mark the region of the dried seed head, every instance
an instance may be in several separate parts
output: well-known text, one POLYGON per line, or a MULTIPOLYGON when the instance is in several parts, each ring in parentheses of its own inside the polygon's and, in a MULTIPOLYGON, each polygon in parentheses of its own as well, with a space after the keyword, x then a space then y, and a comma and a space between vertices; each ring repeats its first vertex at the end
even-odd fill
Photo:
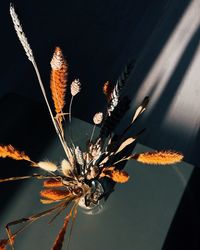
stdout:
POLYGON ((61 167, 62 171, 65 176, 69 176, 72 171, 73 173, 73 168, 69 161, 68 161, 65 159, 63 159, 61 163, 61 167))
POLYGON ((71 95, 74 96, 78 94, 80 92, 81 88, 81 84, 79 80, 80 79, 76 79, 72 82, 71 87, 71 95))
POLYGON ((65 103, 65 96, 67 84, 68 69, 68 65, 66 61, 60 48, 58 47, 57 46, 54 53, 50 64, 51 64, 52 71, 51 69, 51 75, 50 86, 52 95, 53 103, 54 101, 55 110, 57 114, 61 112, 64 107, 65 103))
POLYGON ((57 166, 53 163, 52 162, 48 162, 40 161, 41 162, 37 163, 37 166, 44 170, 52 172, 55 172, 57 170, 57 166))
POLYGON ((51 68, 54 70, 60 70, 64 61, 61 49, 58 47, 56 47, 56 48, 51 61, 50 64, 51 64, 51 68))
POLYGON ((101 112, 99 112, 95 114, 93 118, 93 120, 94 124, 98 125, 99 124, 102 122, 103 118, 103 113, 101 112))
POLYGON ((14 26, 15 29, 18 37, 23 47, 28 58, 31 62, 34 62, 34 59, 32 51, 27 39, 24 32, 23 31, 22 26, 16 13, 14 8, 12 4, 10 6, 10 13, 14 26))

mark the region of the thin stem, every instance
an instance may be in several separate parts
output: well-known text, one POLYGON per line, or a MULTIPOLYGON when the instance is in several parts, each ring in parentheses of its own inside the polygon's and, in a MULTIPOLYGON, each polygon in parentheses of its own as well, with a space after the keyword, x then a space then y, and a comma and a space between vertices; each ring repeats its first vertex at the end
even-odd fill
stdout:
POLYGON ((90 143, 92 141, 96 127, 96 125, 94 125, 93 128, 92 133, 90 139, 90 143))
POLYGON ((45 91, 44 86, 42 82, 40 74, 36 63, 34 59, 33 58, 32 63, 34 68, 39 82, 40 87, 46 103, 49 113, 55 129, 57 134, 58 134, 58 136, 65 152, 69 159, 69 150, 66 144, 65 142, 64 144, 63 138, 58 128, 56 123, 52 112, 48 101, 47 96, 45 91))
POLYGON ((72 96, 70 101, 69 110, 69 121, 71 124, 71 113, 72 107, 73 97, 75 96, 72 96))

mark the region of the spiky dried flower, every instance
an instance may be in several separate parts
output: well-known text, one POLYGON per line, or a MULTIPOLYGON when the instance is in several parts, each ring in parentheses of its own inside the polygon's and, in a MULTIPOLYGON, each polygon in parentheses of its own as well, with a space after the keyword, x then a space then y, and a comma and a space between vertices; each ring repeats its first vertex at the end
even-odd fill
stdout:
POLYGON ((14 26, 15 30, 22 45, 29 60, 32 61, 34 60, 33 54, 32 50, 24 33, 22 29, 22 25, 21 25, 17 15, 14 8, 11 3, 10 8, 10 13, 14 26))
POLYGON ((103 113, 101 112, 99 112, 95 114, 93 118, 93 120, 94 124, 98 125, 99 123, 100 125, 103 119, 103 113))
POLYGON ((159 151, 147 152, 139 154, 137 154, 133 155, 133 158, 137 160, 139 162, 146 164, 163 165, 174 164, 179 162, 183 159, 183 155, 180 153, 172 151, 168 151, 162 150, 164 151, 159 151))
POLYGON ((78 94, 81 90, 81 84, 79 80, 80 79, 75 79, 71 84, 71 95, 74 96, 78 94))
POLYGON ((55 110, 57 114, 62 112, 63 109, 65 104, 65 96, 67 84, 68 66, 65 60, 62 52, 60 48, 58 47, 56 47, 56 48, 51 61, 51 70, 52 68, 51 75, 50 86, 52 94, 52 98, 54 102, 55 110))

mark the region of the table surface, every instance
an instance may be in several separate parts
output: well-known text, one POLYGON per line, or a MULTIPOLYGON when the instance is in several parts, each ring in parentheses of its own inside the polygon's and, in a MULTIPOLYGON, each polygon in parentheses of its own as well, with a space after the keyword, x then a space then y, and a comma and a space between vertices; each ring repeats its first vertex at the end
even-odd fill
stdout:
MULTIPOLYGON (((168 232, 170 226, 188 181, 193 170, 193 166, 183 162, 179 164, 171 166, 150 166, 140 164, 134 161, 129 161, 125 167, 131 177, 128 183, 124 184, 117 184, 114 191, 105 203, 103 209, 100 214, 92 215, 88 215, 79 209, 78 214, 73 231, 70 247, 71 250, 80 249, 84 250, 101 249, 151 250, 161 250, 168 232)), ((37 213, 49 208, 51 205, 42 205, 39 201, 39 193, 41 189, 41 183, 38 179, 34 181, 30 180, 23 183, 16 195, 13 196, 4 212, 0 214, 0 224, 1 228, 0 235, 1 238, 5 236, 2 227, 8 222, 37 213)), ((57 234, 63 222, 64 213, 55 220, 51 225, 47 225, 49 218, 44 218, 34 223, 17 238, 16 243, 16 249, 25 250, 40 249, 50 249, 57 234)), ((91 125, 78 119, 74 118, 71 127, 74 142, 79 145, 83 144, 90 133, 92 129, 91 125)), ((46 149, 42 158, 58 162, 64 157, 58 139, 55 139, 46 149)), ((133 152, 140 152, 152 150, 138 143, 133 152)))

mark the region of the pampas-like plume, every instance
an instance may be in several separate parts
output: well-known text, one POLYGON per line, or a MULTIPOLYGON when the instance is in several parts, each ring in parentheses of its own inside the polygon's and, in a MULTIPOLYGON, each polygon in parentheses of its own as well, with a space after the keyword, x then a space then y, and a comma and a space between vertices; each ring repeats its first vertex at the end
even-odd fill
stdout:
POLYGON ((126 171, 122 170, 115 169, 115 167, 113 166, 109 167, 107 167, 103 169, 101 175, 100 173, 100 178, 105 177, 105 176, 112 179, 114 181, 118 183, 124 183, 128 181, 129 177, 128 173, 126 171))
POLYGON ((183 155, 181 153, 170 151, 156 151, 152 152, 147 152, 139 154, 136 154, 131 157, 139 162, 146 164, 163 165, 174 164, 179 162, 183 159, 183 155))
POLYGON ((61 200, 69 196, 70 192, 66 190, 56 189, 44 189, 43 191, 42 189, 40 193, 41 197, 45 197, 44 198, 52 200, 57 201, 61 200))
POLYGON ((41 161, 37 163, 38 164, 34 166, 37 166, 42 169, 47 171, 54 172, 57 170, 57 166, 53 163, 48 161, 41 161))
POLYGON ((33 54, 27 39, 22 29, 22 25, 21 25, 17 15, 14 8, 11 3, 10 8, 10 13, 14 26, 15 29, 19 39, 22 45, 29 60, 33 62, 34 60, 33 54))
POLYGON ((5 146, 0 146, 0 157, 4 158, 8 157, 13 159, 16 160, 25 160, 33 163, 29 157, 29 156, 26 155, 25 152, 21 151, 21 152, 16 149, 11 145, 7 145, 5 146))
POLYGON ((52 98, 54 102, 55 110, 57 114, 62 112, 62 110, 65 104, 65 96, 67 83, 68 67, 61 50, 59 47, 56 47, 55 51, 54 53, 50 64, 52 69, 51 74, 50 86, 52 94, 52 98))

